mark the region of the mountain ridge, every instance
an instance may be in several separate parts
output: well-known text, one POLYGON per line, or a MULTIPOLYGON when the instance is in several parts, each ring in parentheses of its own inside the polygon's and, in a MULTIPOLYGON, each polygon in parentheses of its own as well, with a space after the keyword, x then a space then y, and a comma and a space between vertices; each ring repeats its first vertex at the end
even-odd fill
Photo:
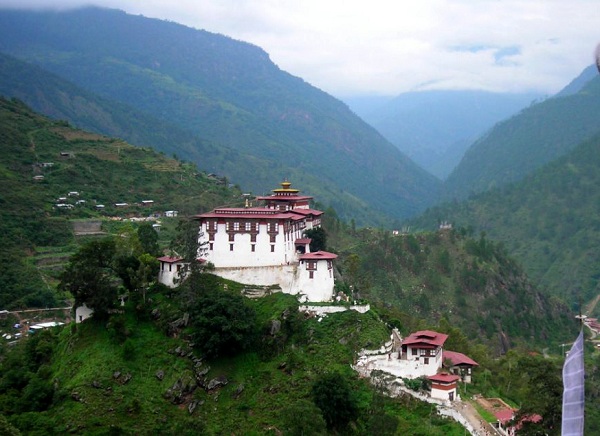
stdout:
MULTIPOLYGON (((387 221, 413 215, 422 210, 437 197, 441 182, 415 164, 348 109, 346 105, 300 79, 280 70, 262 49, 224 37, 158 20, 130 16, 122 12, 104 9, 82 9, 73 12, 50 14, 0 11, 1 35, 0 49, 10 55, 39 66, 105 98, 121 102, 174 125, 212 143, 225 146, 268 163, 269 178, 289 178, 334 207, 344 216, 351 217, 351 210, 360 210, 354 197, 378 213, 387 215, 387 221), (152 29, 153 45, 149 47, 143 37, 149 33, 152 29), (112 35, 99 42, 97 36, 109 30, 112 35), (124 43, 131 34, 133 42, 130 46, 124 43), (118 38, 119 45, 110 44, 118 38)), ((234 181, 258 192, 269 190, 273 184, 257 178, 257 171, 245 168, 242 160, 228 166, 224 158, 208 157, 215 168, 234 181)), ((200 165, 207 165, 207 160, 193 160, 200 165)))

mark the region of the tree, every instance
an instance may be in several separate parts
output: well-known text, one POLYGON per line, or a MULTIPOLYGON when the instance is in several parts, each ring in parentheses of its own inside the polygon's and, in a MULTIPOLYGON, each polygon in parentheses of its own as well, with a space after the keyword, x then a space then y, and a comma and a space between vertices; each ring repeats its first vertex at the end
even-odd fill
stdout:
POLYGON ((304 236, 311 239, 310 246, 310 251, 315 252, 319 251, 326 250, 327 242, 327 235, 325 231, 322 227, 318 227, 304 231, 304 236))
POLYGON ((70 292, 75 300, 74 308, 85 304, 94 311, 94 317, 106 318, 110 309, 114 307, 118 298, 117 287, 119 281, 115 274, 113 262, 116 248, 113 238, 106 238, 101 240, 94 240, 82 246, 71 258, 69 263, 62 274, 59 289, 70 292))
POLYGON ((350 422, 357 418, 358 414, 358 409, 357 402, 346 378, 337 372, 323 374, 314 382, 312 389, 312 393, 315 405, 320 409, 327 425, 328 429, 344 430, 350 422))
POLYGON ((292 436, 315 435, 323 435, 327 434, 326 429, 326 424, 319 410, 314 403, 306 400, 299 400, 282 411, 285 434, 292 436))
POLYGON ((137 234, 143 253, 146 253, 155 256, 159 255, 158 235, 151 224, 146 222, 140 225, 137 230, 137 234))
POLYGON ((250 343, 255 330, 255 312, 245 301, 243 296, 216 289, 200 293, 190 309, 191 334, 196 347, 208 357, 214 357, 234 354, 239 350, 246 348, 250 343))

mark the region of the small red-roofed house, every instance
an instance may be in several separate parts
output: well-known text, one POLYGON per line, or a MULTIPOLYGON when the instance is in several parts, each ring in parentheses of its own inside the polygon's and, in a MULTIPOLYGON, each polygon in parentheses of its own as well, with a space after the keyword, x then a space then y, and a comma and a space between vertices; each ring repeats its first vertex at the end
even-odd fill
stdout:
POLYGON ((431 376, 437 373, 442 366, 443 345, 447 339, 449 335, 428 330, 415 332, 411 334, 402 341, 398 359, 410 361, 414 361, 421 369, 422 375, 431 376))
POLYGON ((443 364, 452 374, 459 375, 464 383, 471 383, 472 370, 475 366, 479 366, 478 363, 462 353, 451 351, 443 350, 442 358, 443 364))
POLYGON ((537 423, 542 420, 542 416, 538 414, 534 414, 522 417, 516 424, 513 421, 516 415, 517 409, 506 408, 493 412, 493 413, 497 420, 492 426, 501 434, 509 436, 514 436, 518 434, 518 430, 522 428, 524 423, 528 422, 537 423))
POLYGON ((431 382, 431 397, 442 400, 454 401, 457 397, 457 383, 460 377, 452 374, 441 373, 430 376, 428 378, 431 382))

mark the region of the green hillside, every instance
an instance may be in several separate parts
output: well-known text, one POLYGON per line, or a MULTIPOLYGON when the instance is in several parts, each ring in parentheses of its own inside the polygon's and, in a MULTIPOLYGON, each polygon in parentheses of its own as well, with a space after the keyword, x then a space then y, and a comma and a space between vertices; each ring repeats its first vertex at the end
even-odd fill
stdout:
POLYGON ((462 160, 445 182, 444 191, 447 199, 465 198, 470 194, 481 192, 519 180, 543 165, 566 154, 578 144, 597 133, 600 123, 600 78, 596 77, 575 93, 551 98, 528 108, 511 118, 498 124, 470 147, 462 160))
POLYGON ((440 221, 450 221, 456 226, 469 226, 477 232, 485 231, 490 238, 503 242, 510 253, 522 262, 529 276, 549 295, 557 295, 569 302, 570 307, 577 308, 580 297, 585 302, 592 300, 599 294, 600 262, 599 254, 600 238, 600 171, 600 137, 596 136, 578 146, 567 155, 547 165, 516 184, 476 196, 464 202, 432 208, 414 222, 420 227, 435 228, 440 221))
POLYGON ((194 165, 162 156, 150 149, 134 147, 120 140, 94 134, 71 128, 65 121, 52 121, 33 112, 21 103, 0 98, 0 212, 0 249, 6 264, 0 277, 0 307, 5 308, 24 306, 46 307, 57 303, 50 283, 54 280, 34 261, 48 253, 66 251, 67 256, 74 242, 72 221, 94 218, 102 220, 106 216, 145 216, 170 210, 178 210, 182 214, 190 214, 241 199, 239 190, 229 188, 223 180, 216 180, 198 171, 194 165), (144 199, 155 202, 148 206, 139 206, 144 199), (115 203, 128 203, 126 207, 116 207, 115 203))
POLYGON ((504 353, 514 346, 542 347, 569 339, 574 333, 573 314, 565 304, 544 294, 530 282, 520 265, 498 244, 484 237, 474 239, 457 230, 392 235, 390 231, 362 230, 356 232, 351 242, 338 242, 333 238, 334 248, 340 252, 338 264, 342 271, 345 285, 352 288, 356 295, 399 313, 417 318, 431 325, 437 325, 442 320, 458 328, 472 340, 486 344, 497 353, 504 353))
POLYGON ((130 15, 118 11, 90 8, 65 12, 25 12, 4 10, 0 12, 0 50, 13 56, 46 69, 88 91, 121 103, 200 137, 204 140, 239 152, 196 155, 183 151, 182 157, 191 160, 207 171, 219 173, 255 192, 261 193, 271 188, 273 179, 289 178, 325 203, 334 206, 343 216, 364 222, 383 213, 389 220, 414 215, 433 202, 438 193, 440 182, 417 166, 336 99, 279 69, 260 48, 225 37, 167 22, 130 15), (269 166, 257 165, 248 155, 269 166), (371 210, 370 217, 359 211, 371 210))

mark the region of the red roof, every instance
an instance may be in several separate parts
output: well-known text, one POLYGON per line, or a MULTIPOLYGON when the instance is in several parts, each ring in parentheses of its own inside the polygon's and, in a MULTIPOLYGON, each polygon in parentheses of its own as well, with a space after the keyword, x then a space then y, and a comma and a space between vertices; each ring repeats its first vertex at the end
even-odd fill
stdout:
POLYGON ((427 330, 423 331, 419 331, 411 334, 406 338, 403 341, 401 345, 420 345, 425 347, 440 347, 444 344, 448 337, 449 336, 445 334, 427 330))
MULTIPOLYGON (((185 262, 183 258, 179 257, 164 256, 157 258, 157 260, 168 263, 172 263, 185 262)), ((199 263, 203 263, 207 261, 206 260, 201 258, 196 259, 199 263)))
POLYGON ((444 361, 447 359, 451 361, 452 366, 464 365, 475 366, 479 366, 478 363, 471 359, 467 356, 461 353, 447 350, 443 350, 442 359, 444 361))
POLYGON ((332 260, 337 258, 338 256, 335 254, 324 251, 316 251, 318 252, 302 254, 299 258, 301 260, 319 260, 323 259, 332 260))
POLYGON ((162 262, 171 263, 175 263, 183 261, 183 258, 179 257, 163 256, 156 259, 162 262))
POLYGON ((254 207, 252 208, 217 208, 209 212, 197 215, 193 218, 199 219, 212 218, 227 218, 238 219, 242 218, 247 219, 282 219, 299 220, 304 219, 306 215, 313 215, 317 216, 323 214, 323 212, 309 209, 291 209, 287 211, 281 211, 274 209, 262 207, 254 207))
POLYGON ((309 244, 312 240, 313 239, 307 238, 300 238, 295 240, 295 245, 309 244))
POLYGON ((504 425, 507 422, 513 419, 514 415, 514 410, 512 409, 501 409, 501 410, 493 412, 494 416, 504 425))
POLYGON ((324 212, 318 210, 312 209, 296 208, 292 210, 291 211, 291 212, 296 213, 303 215, 310 215, 319 216, 323 214, 324 212))
POLYGON ((457 381, 461 378, 460 377, 455 375, 443 373, 439 374, 438 374, 431 376, 427 378, 433 382, 444 383, 452 383, 457 381))

